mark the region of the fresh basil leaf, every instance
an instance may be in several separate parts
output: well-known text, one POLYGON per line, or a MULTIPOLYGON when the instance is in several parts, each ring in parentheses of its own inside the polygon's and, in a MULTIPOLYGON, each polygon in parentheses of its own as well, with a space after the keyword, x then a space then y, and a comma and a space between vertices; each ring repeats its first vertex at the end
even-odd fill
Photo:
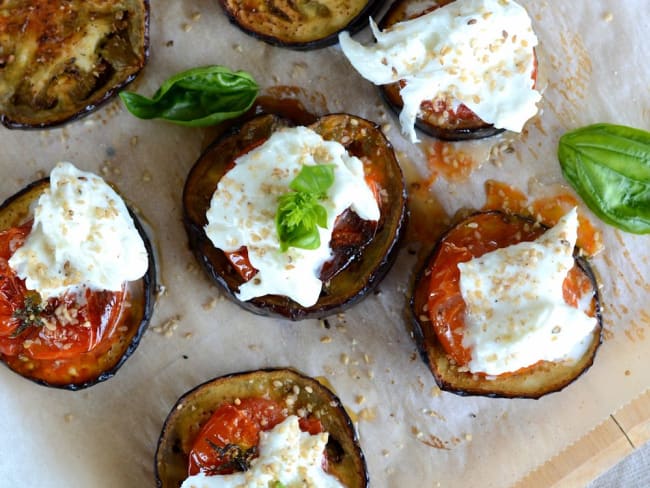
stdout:
POLYGON ((327 210, 317 201, 325 197, 327 189, 334 183, 334 165, 317 165, 313 166, 303 166, 300 172, 288 186, 295 191, 279 196, 275 220, 281 251, 284 252, 290 247, 312 250, 320 247, 320 235, 317 227, 326 228, 327 224, 327 210))
POLYGON ((334 183, 334 165, 319 164, 321 165, 303 166, 300 172, 289 185, 292 190, 299 192, 310 193, 316 195, 322 194, 334 183))
POLYGON ((558 155, 564 176, 593 212, 609 224, 628 232, 640 234, 650 233, 650 133, 642 130, 624 126, 602 123, 588 126, 566 133, 560 138, 558 155))
POLYGON ((182 125, 195 127, 213 125, 228 119, 239 116, 251 107, 257 96, 259 87, 250 74, 242 71, 234 72, 223 66, 214 65, 195 68, 176 74, 164 82, 151 99, 132 92, 121 92, 120 96, 128 110, 137 117, 145 119, 158 118, 182 125))

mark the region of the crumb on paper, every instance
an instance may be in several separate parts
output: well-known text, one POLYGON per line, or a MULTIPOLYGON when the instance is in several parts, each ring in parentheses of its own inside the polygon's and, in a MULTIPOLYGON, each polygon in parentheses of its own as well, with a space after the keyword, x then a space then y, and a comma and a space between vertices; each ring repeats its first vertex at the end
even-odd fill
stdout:
POLYGON ((360 394, 355 396, 355 403, 359 404, 360 405, 364 403, 365 401, 365 396, 360 394))
POLYGON ((151 181, 152 179, 152 175, 148 170, 144 170, 141 177, 142 181, 146 183, 151 181))
POLYGON ((610 22, 613 20, 614 16, 612 12, 605 12, 602 17, 604 21, 609 23, 610 22))
POLYGON ((64 420, 66 423, 70 423, 73 419, 74 417, 72 413, 68 413, 64 415, 64 420))
POLYGON ((329 336, 323 336, 320 338, 320 342, 323 343, 330 343, 332 342, 332 338, 329 336))
POLYGON ((165 337, 171 337, 178 326, 181 317, 177 315, 169 319, 161 324, 156 326, 152 328, 153 331, 165 337))
POLYGON ((188 23, 183 23, 182 26, 182 30, 185 32, 187 32, 191 31, 192 27, 192 25, 188 23))
POLYGON ((441 395, 441 391, 439 387, 437 386, 433 386, 430 391, 430 395, 433 397, 438 397, 441 395))
POLYGON ((350 359, 348 355, 344 353, 343 352, 340 356, 340 360, 342 364, 347 365, 349 364, 349 361, 350 359))
POLYGON ((168 47, 172 47, 174 44, 174 40, 169 40, 165 42, 165 46, 168 47))
POLYGON ((156 290, 156 297, 159 298, 166 296, 168 292, 166 286, 162 284, 158 284, 156 290))
POLYGON ((240 53, 243 52, 243 47, 239 44, 235 44, 232 46, 234 50, 240 53))
POLYGON ((259 351, 262 349, 260 345, 254 344, 249 344, 248 347, 249 350, 254 351, 259 351))
POLYGON ((207 311, 211 310, 215 308, 220 298, 216 297, 212 297, 211 299, 206 302, 202 305, 203 310, 207 311))
POLYGON ((471 434, 465 434, 464 437, 467 442, 471 442, 473 438, 471 434))
POLYGON ((183 338, 185 339, 189 339, 189 338, 193 337, 193 333, 191 332, 187 332, 183 334, 183 338))
POLYGON ((625 370, 625 373, 624 371, 625 376, 629 376, 631 375, 631 371, 629 370, 625 370))
POLYGON ((373 421, 377 418, 376 409, 371 407, 366 407, 359 411, 358 414, 359 419, 366 421, 373 421))
POLYGON ((191 20, 194 22, 198 22, 201 18, 201 14, 200 12, 196 12, 191 16, 191 20))

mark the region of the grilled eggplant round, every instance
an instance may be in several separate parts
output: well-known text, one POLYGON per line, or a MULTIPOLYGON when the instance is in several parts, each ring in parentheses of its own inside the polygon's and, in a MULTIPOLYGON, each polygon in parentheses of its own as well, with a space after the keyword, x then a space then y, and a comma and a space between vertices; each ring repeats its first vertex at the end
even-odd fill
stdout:
MULTIPOLYGON (((78 390, 95 385, 112 377, 136 349, 151 319, 155 300, 156 274, 153 249, 142 225, 135 214, 129 210, 147 251, 149 263, 147 273, 139 280, 126 283, 124 291, 124 303, 129 306, 121 306, 114 324, 106 324, 106 328, 112 328, 113 332, 88 351, 63 359, 54 355, 37 359, 32 358, 16 349, 16 354, 7 354, 0 351, 0 360, 16 373, 41 385, 70 390, 78 390)), ((30 220, 31 206, 49 186, 49 178, 44 178, 31 184, 4 202, 0 207, 0 231, 21 226, 30 220)), ((7 276, 0 276, 0 293, 4 295, 7 276)), ((6 266, 6 260, 2 260, 1 267, 6 266)))
POLYGON ((303 307, 287 297, 275 295, 269 295, 242 302, 235 297, 239 287, 244 281, 223 252, 215 248, 205 233, 206 213, 218 183, 235 159, 247 150, 262 143, 277 129, 293 125, 291 121, 269 113, 252 118, 230 133, 220 138, 207 149, 189 173, 183 192, 184 222, 192 251, 212 279, 221 286, 233 300, 246 309, 262 315, 273 315, 296 320, 322 317, 342 310, 357 302, 377 285, 392 265, 398 249, 398 245, 406 226, 406 197, 403 176, 390 144, 374 123, 348 114, 326 115, 309 126, 325 139, 341 142, 349 153, 362 159, 366 173, 372 173, 375 183, 380 186, 380 221, 372 227, 351 212, 346 212, 343 222, 354 231, 337 239, 336 227, 330 244, 334 257, 324 265, 320 277, 324 284, 319 300, 312 307, 303 307), (350 234, 359 238, 351 241, 350 234))
MULTIPOLYGON (((420 107, 420 112, 416 122, 416 127, 426 133, 439 139, 452 141, 480 139, 492 136, 504 132, 504 129, 499 129, 481 119, 462 103, 454 111, 451 107, 452 100, 437 99, 423 102, 420 107)), ((379 25, 380 29, 386 29, 400 22, 418 17, 453 2, 453 0, 397 0, 382 19, 379 25)), ((382 95, 392 109, 399 114, 403 106, 403 102, 399 92, 404 84, 400 81, 379 87, 382 95)), ((535 71, 533 78, 537 77, 535 71)))
POLYGON ((340 401, 331 391, 316 380, 291 369, 266 369, 228 375, 211 380, 184 394, 171 410, 164 424, 158 444, 155 460, 156 483, 159 488, 178 488, 187 477, 190 452, 202 427, 219 407, 225 404, 236 404, 247 399, 262 398, 280 403, 286 410, 286 415, 299 415, 308 412, 322 424, 323 431, 329 433, 329 439, 326 447, 327 471, 337 477, 344 486, 351 488, 361 488, 369 485, 366 464, 352 423, 340 401))
POLYGON ((148 55, 149 0, 54 0, 37 2, 13 1, 0 4, 0 119, 5 126, 11 128, 41 128, 55 126, 90 113, 113 96, 120 89, 133 80, 144 66, 148 55))
POLYGON ((231 21, 245 32, 270 44, 300 50, 307 50, 325 47, 336 43, 338 33, 343 30, 358 31, 367 24, 367 19, 381 7, 382 2, 378 0, 304 0, 275 2, 260 0, 220 0, 221 5, 231 21))
POLYGON ((462 335, 464 303, 459 291, 457 263, 494 249, 508 246, 519 242, 536 240, 546 229, 528 218, 495 211, 474 214, 453 227, 440 239, 416 278, 410 302, 410 311, 416 340, 421 356, 432 372, 440 389, 461 395, 481 395, 491 397, 501 397, 538 398, 546 394, 560 390, 575 380, 592 365, 597 350, 601 342, 602 320, 597 283, 593 272, 585 259, 574 252, 575 264, 565 282, 565 289, 580 291, 578 296, 591 297, 588 313, 596 318, 597 325, 592 332, 588 349, 576 363, 542 361, 522 370, 493 377, 469 372, 466 367, 454 360, 447 344, 462 342, 462 335), (442 297, 434 310, 430 301, 432 294, 442 297))

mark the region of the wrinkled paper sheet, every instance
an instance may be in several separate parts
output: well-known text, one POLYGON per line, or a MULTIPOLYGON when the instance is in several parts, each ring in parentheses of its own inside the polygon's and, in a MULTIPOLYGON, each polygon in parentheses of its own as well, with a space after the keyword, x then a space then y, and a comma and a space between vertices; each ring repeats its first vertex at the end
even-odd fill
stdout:
MULTIPOLYGON (((438 391, 429 371, 418 356, 402 311, 416 258, 404 250, 380 290, 343 315, 329 317, 330 330, 315 320, 296 323, 254 316, 226 300, 200 269, 190 252, 182 224, 181 192, 187 173, 210 138, 210 131, 135 119, 116 101, 92 115, 60 129, 37 131, 0 131, 0 198, 8 197, 63 159, 106 176, 147 219, 157 243, 160 279, 165 288, 150 327, 138 349, 113 379, 80 392, 61 391, 36 385, 0 367, 0 486, 116 488, 153 486, 154 452, 162 423, 177 398, 188 389, 220 374, 271 366, 292 366, 306 373, 327 378, 350 410, 358 415, 358 429, 373 486, 507 486, 545 462, 650 386, 647 364, 650 343, 643 338, 650 324, 648 304, 650 271, 648 238, 618 232, 587 214, 603 230, 606 249, 592 261, 602 285, 606 338, 590 371, 563 391, 536 401, 460 397, 438 391)), ((432 190, 449 216, 460 208, 479 208, 484 202, 483 181, 491 178, 510 183, 536 198, 557 190, 568 191, 556 158, 557 139, 564 131, 601 120, 650 129, 650 69, 645 48, 650 27, 650 12, 645 1, 560 2, 524 0, 541 42, 538 58, 548 79, 541 115, 527 125, 527 134, 514 144, 515 153, 502 155, 499 165, 487 163, 465 182, 451 184, 439 177, 432 190)), ((170 74, 199 65, 220 64, 251 72, 263 88, 279 85, 302 87, 300 95, 310 109, 320 113, 346 111, 383 124, 411 181, 429 178, 422 147, 413 146, 398 133, 396 118, 386 109, 375 88, 355 74, 337 47, 303 53, 272 47, 250 37, 229 24, 215 0, 151 0, 151 60, 137 83, 129 87, 149 96, 170 74)), ((370 40, 367 29, 357 38, 370 40)))

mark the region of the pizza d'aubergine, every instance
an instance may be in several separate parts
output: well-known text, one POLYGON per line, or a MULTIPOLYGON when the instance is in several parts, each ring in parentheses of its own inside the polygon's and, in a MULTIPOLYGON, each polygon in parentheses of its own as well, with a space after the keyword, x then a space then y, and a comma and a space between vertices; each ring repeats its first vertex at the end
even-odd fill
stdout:
POLYGON ((406 222, 405 188, 402 174, 391 145, 376 125, 366 120, 347 114, 326 115, 305 126, 295 126, 291 120, 271 114, 263 114, 250 119, 216 141, 199 159, 188 175, 183 196, 185 225, 193 253, 213 279, 241 306, 256 313, 284 317, 294 320, 322 317, 342 310, 358 301, 377 285, 393 263, 406 222))
POLYGON ((575 208, 549 229, 528 218, 494 211, 474 214, 452 227, 440 240, 418 275, 410 303, 416 338, 423 358, 430 368, 440 388, 462 395, 535 398, 560 390, 572 382, 591 366, 601 341, 602 321, 597 283, 591 267, 575 247, 577 228, 577 213, 575 208))
POLYGON ((97 175, 79 170, 69 163, 59 163, 48 178, 36 181, 8 199, 0 207, 0 360, 16 373, 39 384, 72 390, 88 387, 112 377, 136 348, 152 316, 156 283, 154 258, 151 245, 137 217, 131 212, 117 193, 97 175))
POLYGON ((89 113, 116 94, 120 89, 133 80, 144 66, 148 55, 149 0, 52 0, 35 2, 25 1, 2 2, 0 6, 0 122, 10 128, 40 128, 58 125, 89 113))
POLYGON ((156 481, 159 488, 235 486, 312 486, 336 488, 366 488, 368 484, 367 468, 354 427, 341 402, 331 391, 316 380, 291 369, 265 369, 222 376, 198 386, 181 397, 171 410, 165 422, 159 439, 155 460, 156 481))

